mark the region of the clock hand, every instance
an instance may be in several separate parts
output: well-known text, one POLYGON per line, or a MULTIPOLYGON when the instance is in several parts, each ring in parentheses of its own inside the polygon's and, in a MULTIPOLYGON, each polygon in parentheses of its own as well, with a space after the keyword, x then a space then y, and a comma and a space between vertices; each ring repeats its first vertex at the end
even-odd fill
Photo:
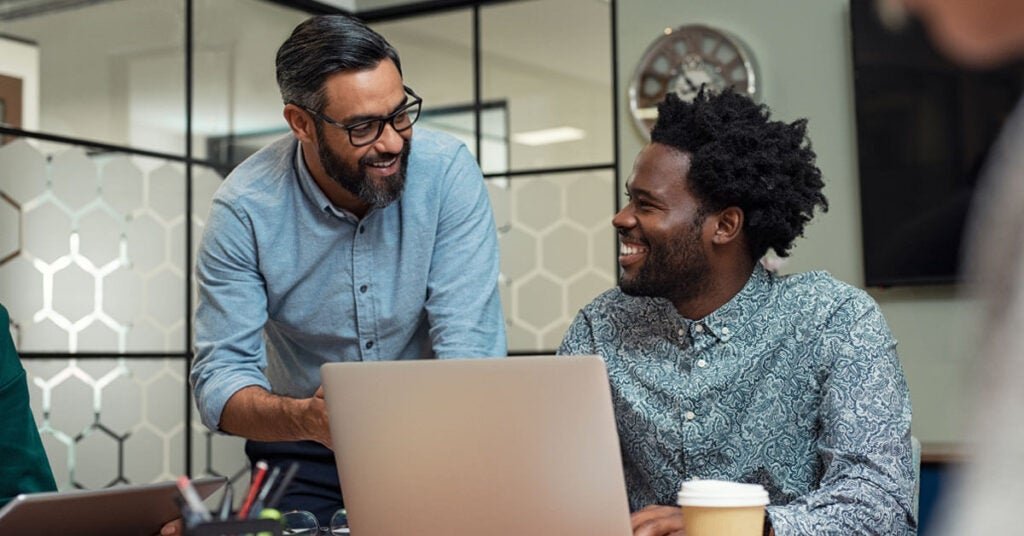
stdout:
POLYGON ((680 73, 683 79, 691 92, 698 93, 699 89, 687 75, 685 69, 680 73))

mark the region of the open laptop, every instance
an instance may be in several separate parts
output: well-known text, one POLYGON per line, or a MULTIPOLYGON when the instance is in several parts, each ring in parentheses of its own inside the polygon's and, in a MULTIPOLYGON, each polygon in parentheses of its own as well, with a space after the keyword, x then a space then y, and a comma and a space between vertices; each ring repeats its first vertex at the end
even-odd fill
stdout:
POLYGON ((630 536, 631 530, 620 452, 605 366, 599 356, 532 356, 497 359, 429 360, 324 364, 321 370, 335 454, 353 536, 390 536, 409 533, 419 536, 532 536, 553 535, 630 536))
MULTIPOLYGON (((165 523, 181 516, 176 502, 179 492, 175 481, 148 484, 124 485, 101 489, 19 494, 0 510, 0 535, 20 535, 43 534, 86 536, 151 536, 158 533, 165 523)), ((201 498, 206 498, 223 485, 227 479, 221 477, 207 477, 191 480, 201 498)))

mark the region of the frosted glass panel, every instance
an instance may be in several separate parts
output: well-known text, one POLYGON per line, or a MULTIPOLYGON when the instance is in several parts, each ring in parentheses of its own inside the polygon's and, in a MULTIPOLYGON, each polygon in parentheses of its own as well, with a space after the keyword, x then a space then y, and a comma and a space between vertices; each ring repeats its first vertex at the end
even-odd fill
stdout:
POLYGON ((121 483, 144 483, 174 479, 184 472, 184 401, 185 361, 181 359, 125 359, 58 360, 27 358, 21 360, 27 372, 31 406, 59 489, 99 488, 121 483))
POLYGON ((616 237, 610 222, 614 212, 613 184, 614 176, 611 170, 585 173, 541 175, 508 179, 489 179, 488 186, 498 228, 501 253, 501 293, 507 326, 509 350, 518 352, 549 351, 556 349, 569 325, 579 309, 599 294, 615 285, 617 269, 615 263, 616 237))
POLYGON ((220 476, 227 477, 234 490, 233 497, 237 508, 244 500, 250 479, 249 463, 244 451, 245 440, 239 437, 215 433, 208 430, 201 422, 198 417, 198 411, 193 405, 193 414, 196 418, 192 421, 192 474, 196 476, 220 476))
MULTIPOLYGON (((183 165, 174 162, 115 153, 90 152, 83 148, 18 140, 0 147, 0 199, 12 226, 0 263, 0 298, 10 310, 18 347, 23 352, 56 351, 79 352, 184 351, 184 273, 185 177, 183 165)), ((202 195, 209 195, 210 173, 203 177, 202 195)))

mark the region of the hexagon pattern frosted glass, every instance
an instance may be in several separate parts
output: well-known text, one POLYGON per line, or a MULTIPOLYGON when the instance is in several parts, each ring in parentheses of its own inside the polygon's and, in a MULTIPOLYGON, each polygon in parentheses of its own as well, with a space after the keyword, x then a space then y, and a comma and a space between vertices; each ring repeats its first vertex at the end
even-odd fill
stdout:
POLYGON ((59 489, 98 488, 120 483, 145 483, 173 479, 184 473, 182 450, 184 429, 185 363, 184 359, 106 358, 84 360, 64 359, 23 358, 22 363, 27 373, 31 404, 59 489))
POLYGON ((501 252, 501 292, 510 352, 554 352, 578 310, 603 291, 614 286, 616 279, 615 251, 617 246, 611 219, 614 214, 614 175, 610 170, 585 173, 523 176, 506 179, 488 179, 488 189, 495 214, 501 252))
MULTIPOLYGON (((24 352, 184 352, 185 292, 185 173, 182 164, 153 158, 91 152, 75 147, 63 147, 47 155, 32 142, 20 139, 0 148, 0 222, 4 222, 4 238, 0 242, 0 298, 11 312, 17 346, 24 352)), ((194 179, 196 207, 190 220, 194 233, 201 231, 212 193, 221 180, 214 172, 197 166, 194 179)))
MULTIPOLYGON (((171 480, 184 473, 184 417, 185 375, 183 359, 122 358, 79 360, 27 358, 21 361, 27 372, 32 409, 59 489, 87 488, 92 489, 123 483, 144 483, 171 480)), ((243 489, 248 481, 248 461, 244 455, 242 439, 210 432, 196 419, 193 423, 193 475, 229 476, 237 489, 243 489)))

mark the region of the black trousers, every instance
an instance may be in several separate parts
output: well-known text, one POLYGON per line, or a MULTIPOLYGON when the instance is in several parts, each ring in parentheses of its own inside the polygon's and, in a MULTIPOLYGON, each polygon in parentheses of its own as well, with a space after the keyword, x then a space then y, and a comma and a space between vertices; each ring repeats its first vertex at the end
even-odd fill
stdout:
POLYGON ((339 509, 344 507, 333 451, 318 443, 310 441, 294 442, 263 442, 246 440, 245 451, 252 465, 261 460, 267 461, 271 471, 278 466, 282 475, 295 460, 300 463, 294 478, 286 490, 277 508, 282 514, 294 510, 304 510, 313 513, 323 527, 329 527, 332 515, 339 509))

